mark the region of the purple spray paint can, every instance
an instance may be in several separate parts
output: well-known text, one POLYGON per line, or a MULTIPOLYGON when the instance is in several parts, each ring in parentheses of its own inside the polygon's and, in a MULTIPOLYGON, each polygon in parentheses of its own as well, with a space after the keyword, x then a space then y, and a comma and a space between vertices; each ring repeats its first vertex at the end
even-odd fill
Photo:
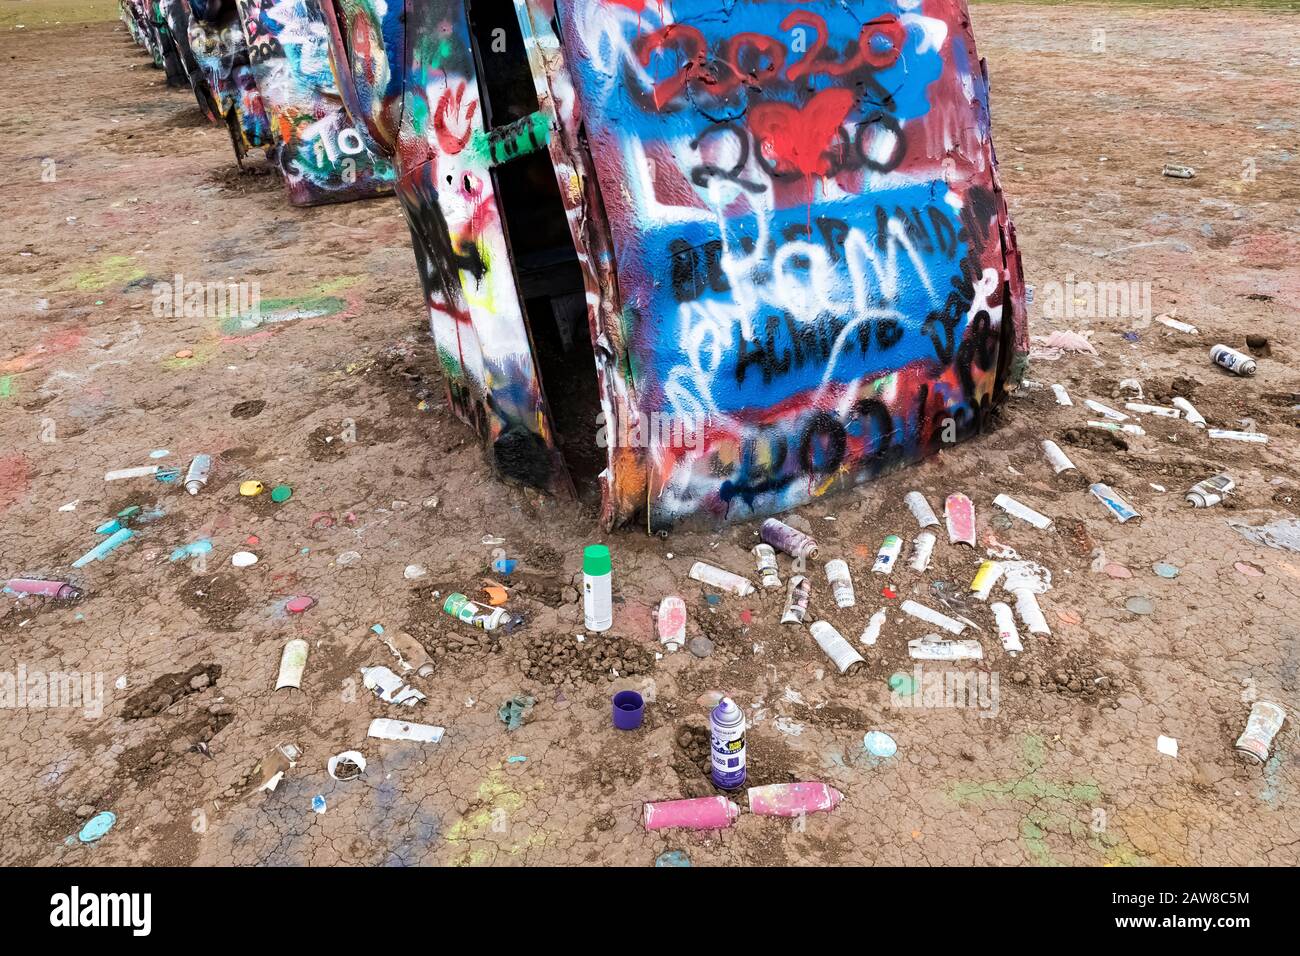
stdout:
POLYGON ((729 698, 724 698, 710 714, 712 779, 719 788, 731 791, 742 786, 747 779, 746 760, 745 718, 742 710, 729 698))

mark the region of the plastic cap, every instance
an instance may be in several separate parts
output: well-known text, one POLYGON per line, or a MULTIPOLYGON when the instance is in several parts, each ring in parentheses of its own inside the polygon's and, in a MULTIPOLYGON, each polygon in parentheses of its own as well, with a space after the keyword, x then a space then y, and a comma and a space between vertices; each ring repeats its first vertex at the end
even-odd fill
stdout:
POLYGON ((598 544, 586 546, 583 553, 583 570, 585 574, 593 576, 601 576, 611 572, 611 558, 608 546, 598 544))

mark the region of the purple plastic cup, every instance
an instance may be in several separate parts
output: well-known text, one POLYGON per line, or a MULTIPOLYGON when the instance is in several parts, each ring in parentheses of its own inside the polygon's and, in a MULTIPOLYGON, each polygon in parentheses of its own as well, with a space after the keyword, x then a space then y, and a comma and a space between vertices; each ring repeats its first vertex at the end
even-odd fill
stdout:
POLYGON ((612 712, 615 727, 621 730, 635 730, 641 725, 644 714, 644 703, 641 695, 633 691, 623 691, 614 695, 612 712))

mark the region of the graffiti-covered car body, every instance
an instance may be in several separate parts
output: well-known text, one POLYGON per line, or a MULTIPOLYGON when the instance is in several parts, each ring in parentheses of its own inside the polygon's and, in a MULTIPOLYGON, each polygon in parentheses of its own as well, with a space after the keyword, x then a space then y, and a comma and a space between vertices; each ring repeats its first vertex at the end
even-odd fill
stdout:
POLYGON ((234 0, 178 0, 189 7, 189 45, 207 88, 217 108, 219 119, 227 128, 237 160, 241 162, 250 148, 261 148, 269 151, 275 146, 267 113, 250 66, 246 40, 234 0))
POLYGON ((393 171, 390 161, 372 157, 346 115, 335 84, 324 20, 317 0, 236 0, 247 44, 251 70, 279 147, 276 156, 293 205, 309 205, 363 198, 391 191, 393 171))
POLYGON ((978 432, 1022 370, 1028 347, 1020 263, 991 144, 987 81, 963 0, 856 0, 811 3, 691 0, 517 0, 514 6, 458 0, 334 0, 330 12, 348 107, 398 163, 398 192, 411 224, 453 406, 484 435, 501 474, 554 491, 566 488, 574 429, 603 448, 602 513, 607 524, 638 522, 654 530, 701 513, 731 520, 778 512, 866 479, 978 432), (573 286, 538 291, 526 258, 533 228, 510 181, 512 165, 545 146, 570 239, 596 372, 599 420, 557 420, 556 406, 587 370, 546 360, 548 329, 571 312, 573 286), (524 45, 532 98, 500 87, 515 38, 524 45))

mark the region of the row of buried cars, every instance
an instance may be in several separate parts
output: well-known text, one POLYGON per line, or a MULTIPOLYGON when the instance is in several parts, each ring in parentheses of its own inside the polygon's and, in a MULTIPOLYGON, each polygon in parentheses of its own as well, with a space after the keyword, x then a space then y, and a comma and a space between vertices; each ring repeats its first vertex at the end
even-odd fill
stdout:
POLYGON ((238 163, 242 164, 249 149, 260 149, 283 175, 291 204, 304 206, 353 200, 392 192, 393 164, 371 154, 349 120, 336 87, 324 17, 314 0, 121 0, 121 15, 133 39, 150 54, 156 67, 165 71, 168 86, 191 88, 206 118, 227 128, 238 163))

